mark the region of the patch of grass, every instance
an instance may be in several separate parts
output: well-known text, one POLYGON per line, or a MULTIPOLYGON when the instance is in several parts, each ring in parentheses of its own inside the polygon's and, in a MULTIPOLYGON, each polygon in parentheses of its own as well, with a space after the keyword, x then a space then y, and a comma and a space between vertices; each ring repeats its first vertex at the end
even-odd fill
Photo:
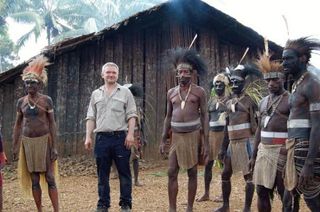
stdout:
POLYGON ((156 177, 166 177, 167 176, 167 172, 165 171, 159 171, 154 173, 148 174, 156 177))

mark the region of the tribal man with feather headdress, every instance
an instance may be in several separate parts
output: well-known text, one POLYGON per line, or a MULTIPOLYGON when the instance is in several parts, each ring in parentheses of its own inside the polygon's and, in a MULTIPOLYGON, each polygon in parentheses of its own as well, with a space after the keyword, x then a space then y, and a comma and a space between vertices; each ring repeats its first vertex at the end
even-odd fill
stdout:
POLYGON ((168 52, 166 64, 172 67, 168 70, 175 70, 177 74, 179 85, 170 89, 167 93, 167 112, 165 117, 161 143, 160 144, 160 153, 163 154, 169 130, 172 130, 172 142, 169 154, 168 184, 169 206, 169 212, 176 212, 176 202, 178 190, 178 183, 177 179, 180 168, 187 169, 189 179, 188 186, 188 196, 187 211, 190 212, 193 210, 193 205, 196 193, 197 185, 197 171, 198 159, 200 155, 206 157, 208 154, 208 123, 207 100, 205 91, 202 87, 195 85, 193 81, 198 73, 200 75, 206 73, 206 66, 196 51, 187 49, 178 48, 168 52), (199 152, 201 136, 204 138, 204 144, 203 151, 199 152))
POLYGON ((57 171, 57 157, 56 134, 56 127, 53 110, 53 103, 50 97, 39 92, 42 86, 47 84, 47 74, 45 68, 49 63, 47 58, 43 56, 38 56, 28 64, 28 65, 23 71, 22 77, 27 93, 28 94, 17 101, 17 112, 16 119, 13 131, 13 159, 18 161, 18 174, 22 188, 25 194, 30 194, 32 189, 32 193, 38 211, 42 211, 41 197, 42 193, 41 188, 48 188, 49 195, 55 212, 59 211, 58 197, 58 193, 55 179, 58 175, 57 171), (40 178, 44 178, 48 186, 40 185, 40 178))
POLYGON ((284 70, 286 74, 291 75, 294 81, 292 88, 291 94, 289 99, 290 113, 287 125, 288 127, 288 139, 286 145, 288 150, 284 184, 288 190, 292 190, 296 189, 298 192, 303 194, 306 203, 311 211, 320 211, 320 153, 319 149, 320 127, 320 82, 317 77, 307 70, 312 51, 320 51, 320 41, 309 37, 303 37, 295 40, 288 40, 284 48, 282 56, 284 70))
POLYGON ((254 190, 254 186, 252 182, 252 175, 248 169, 247 165, 252 155, 252 151, 250 143, 250 139, 255 131, 257 123, 256 120, 256 115, 257 105, 245 91, 246 78, 250 75, 255 75, 260 77, 261 73, 252 65, 247 64, 245 65, 238 65, 235 69, 231 70, 231 75, 230 77, 232 93, 231 99, 227 103, 227 111, 225 133, 224 140, 219 155, 219 159, 223 160, 224 168, 221 175, 222 183, 222 188, 223 206, 215 210, 218 211, 229 211, 229 199, 231 191, 231 185, 230 178, 234 172, 242 171, 246 183, 245 190, 246 197, 245 198, 245 203, 243 211, 250 211, 254 190))
POLYGON ((267 84, 269 95, 262 99, 259 105, 258 125, 255 136, 255 140, 252 158, 251 159, 249 165, 250 170, 253 171, 253 183, 257 186, 258 202, 258 209, 260 212, 264 211, 266 212, 271 211, 270 197, 276 187, 282 202, 284 194, 284 187, 282 175, 286 159, 285 141, 288 137, 286 124, 289 114, 289 107, 288 103, 289 93, 284 88, 284 78, 283 68, 280 62, 270 60, 271 56, 266 52, 264 54, 260 54, 256 64, 262 73, 267 84))

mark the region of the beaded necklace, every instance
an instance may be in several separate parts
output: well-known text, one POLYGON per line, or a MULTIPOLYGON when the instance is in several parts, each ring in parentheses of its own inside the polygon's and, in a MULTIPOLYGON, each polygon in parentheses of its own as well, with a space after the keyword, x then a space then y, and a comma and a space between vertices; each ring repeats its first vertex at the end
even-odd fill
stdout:
POLYGON ((308 73, 306 70, 306 72, 302 74, 298 80, 293 83, 292 88, 292 93, 294 93, 295 92, 297 88, 301 83, 304 79, 307 73, 308 73))

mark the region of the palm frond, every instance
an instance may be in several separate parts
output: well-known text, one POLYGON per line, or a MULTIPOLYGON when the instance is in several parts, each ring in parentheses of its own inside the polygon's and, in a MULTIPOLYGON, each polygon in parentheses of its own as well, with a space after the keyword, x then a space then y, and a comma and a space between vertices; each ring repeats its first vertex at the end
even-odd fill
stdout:
POLYGON ((28 41, 34 33, 35 29, 33 27, 30 31, 21 36, 18 40, 16 44, 17 48, 19 49, 23 46, 25 45, 26 41, 28 41))
POLYGON ((41 21, 41 16, 36 13, 37 12, 29 11, 25 11, 23 12, 19 12, 10 14, 9 17, 13 18, 16 21, 22 23, 40 23, 40 22, 43 23, 42 19, 41 21))
POLYGON ((264 80, 256 80, 252 82, 248 84, 248 85, 245 89, 245 93, 258 105, 262 98, 267 95, 268 91, 267 92, 267 87, 264 80))
POLYGON ((63 31, 63 29, 66 30, 74 30, 74 27, 68 23, 68 21, 63 19, 58 16, 54 14, 53 17, 54 15, 53 22, 54 26, 59 29, 60 32, 63 31), (61 31, 60 30, 59 28, 61 28, 61 31))

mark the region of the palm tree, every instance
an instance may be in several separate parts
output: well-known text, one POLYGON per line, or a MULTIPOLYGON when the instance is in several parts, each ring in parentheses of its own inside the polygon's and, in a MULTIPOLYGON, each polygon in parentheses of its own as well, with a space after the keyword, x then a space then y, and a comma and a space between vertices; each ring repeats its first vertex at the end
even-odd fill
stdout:
MULTIPOLYGON (((24 6, 23 8, 19 6, 10 14, 10 17, 19 22, 25 23, 32 24, 32 28, 19 39, 17 45, 19 47, 23 46, 28 39, 33 35, 37 41, 42 31, 45 30, 48 44, 49 46, 54 38, 64 33, 72 31, 83 28, 84 22, 96 14, 92 12, 91 5, 83 0, 15 0, 24 6), (87 11, 91 11, 90 15, 87 11)), ((99 20, 99 17, 94 17, 98 20, 99 20)))
POLYGON ((161 3, 168 0, 86 0, 91 3, 104 18, 104 22, 102 27, 98 25, 98 29, 100 30, 111 25, 120 21, 136 13, 147 9, 151 7, 161 3))

